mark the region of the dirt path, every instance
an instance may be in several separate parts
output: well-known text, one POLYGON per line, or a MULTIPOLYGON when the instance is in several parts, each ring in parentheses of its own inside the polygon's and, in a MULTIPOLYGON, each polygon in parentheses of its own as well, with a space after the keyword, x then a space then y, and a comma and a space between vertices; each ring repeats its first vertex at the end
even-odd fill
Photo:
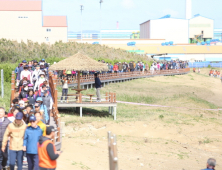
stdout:
MULTIPOLYGON (((59 170, 74 169, 78 170, 85 169, 91 169, 104 170, 108 169, 107 135, 107 131, 111 131, 117 134, 118 146, 119 166, 121 170, 150 169, 164 170, 175 169, 183 169, 187 170, 204 168, 206 160, 210 157, 216 157, 218 162, 222 162, 221 153, 222 155, 221 147, 222 133, 215 130, 219 127, 212 124, 206 124, 199 123, 192 127, 185 125, 180 126, 174 125, 168 125, 158 120, 159 121, 145 122, 129 122, 117 124, 113 123, 97 123, 85 124, 81 126, 76 126, 73 130, 71 126, 66 130, 70 132, 63 140, 63 150, 64 152, 59 159, 59 170)), ((222 168, 219 163, 217 169, 222 168)))

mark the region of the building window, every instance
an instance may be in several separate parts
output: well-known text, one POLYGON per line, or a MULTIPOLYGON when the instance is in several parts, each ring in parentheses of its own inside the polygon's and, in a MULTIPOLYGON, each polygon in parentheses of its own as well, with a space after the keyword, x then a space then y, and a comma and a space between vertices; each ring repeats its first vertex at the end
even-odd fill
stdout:
POLYGON ((47 32, 51 32, 51 29, 46 29, 47 32))
POLYGON ((47 37, 45 37, 46 41, 49 41, 49 38, 47 37))
POLYGON ((28 16, 18 16, 18 18, 28 18, 28 16))

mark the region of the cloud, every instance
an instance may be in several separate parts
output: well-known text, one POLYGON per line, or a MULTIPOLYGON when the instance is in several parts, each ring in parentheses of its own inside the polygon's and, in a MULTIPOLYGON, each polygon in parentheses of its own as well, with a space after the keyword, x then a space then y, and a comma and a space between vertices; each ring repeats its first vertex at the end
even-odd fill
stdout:
POLYGON ((130 9, 134 7, 135 5, 133 0, 122 0, 122 3, 121 3, 124 8, 130 9))
POLYGON ((179 16, 179 12, 171 9, 164 9, 162 12, 163 16, 166 15, 170 14, 172 18, 173 17, 178 17, 179 16))

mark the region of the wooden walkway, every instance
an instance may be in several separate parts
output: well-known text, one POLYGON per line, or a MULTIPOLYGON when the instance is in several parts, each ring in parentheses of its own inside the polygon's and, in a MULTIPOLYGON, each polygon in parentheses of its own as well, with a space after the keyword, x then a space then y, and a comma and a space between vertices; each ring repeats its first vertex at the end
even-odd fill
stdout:
MULTIPOLYGON (((152 71, 142 72, 138 71, 132 72, 114 73, 100 74, 99 77, 104 86, 109 84, 110 83, 115 83, 127 81, 135 79, 146 78, 160 76, 166 76, 181 75, 186 74, 190 72, 190 68, 186 68, 184 69, 178 69, 168 70, 152 71)), ((94 75, 89 75, 83 76, 81 74, 80 79, 80 81, 81 85, 86 89, 95 87, 94 86, 94 75)), ((69 87, 77 86, 77 76, 72 77, 74 78, 69 78, 68 85, 69 83, 69 87)), ((57 78, 56 81, 57 85, 59 86, 63 85, 61 83, 61 78, 57 78)))

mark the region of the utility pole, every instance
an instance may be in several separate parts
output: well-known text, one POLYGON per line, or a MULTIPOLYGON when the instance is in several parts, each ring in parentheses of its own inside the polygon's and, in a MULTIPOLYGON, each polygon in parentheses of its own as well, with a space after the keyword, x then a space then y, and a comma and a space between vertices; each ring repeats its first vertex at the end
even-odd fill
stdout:
POLYGON ((84 6, 82 5, 80 5, 81 15, 81 42, 82 40, 82 11, 84 10, 84 6))
POLYGON ((102 41, 102 34, 101 30, 102 18, 102 12, 101 8, 103 1, 104 0, 100 0, 99 4, 100 2, 100 45, 102 41))

